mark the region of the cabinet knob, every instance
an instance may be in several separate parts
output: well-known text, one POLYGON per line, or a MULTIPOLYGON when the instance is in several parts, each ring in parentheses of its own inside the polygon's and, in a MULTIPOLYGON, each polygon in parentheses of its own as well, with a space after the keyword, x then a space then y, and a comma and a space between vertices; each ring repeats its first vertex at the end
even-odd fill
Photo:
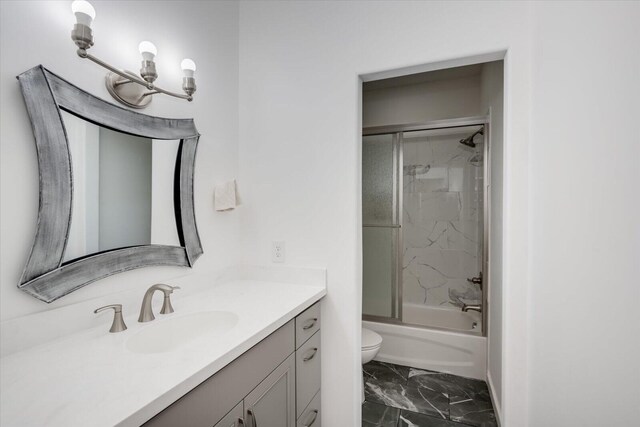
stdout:
POLYGON ((251 409, 247 409, 247 415, 251 417, 251 427, 258 427, 256 418, 252 410, 251 409))
POLYGON ((317 318, 313 318, 306 321, 305 324, 302 329, 304 330, 308 330, 314 327, 318 319, 317 318))
POLYGON ((313 348, 311 352, 307 357, 306 355, 303 359, 303 362, 305 362, 309 361, 314 358, 318 351, 318 348, 313 348))
POLYGON ((312 413, 312 418, 307 423, 302 426, 305 427, 309 427, 313 425, 317 418, 319 410, 313 410, 312 413))

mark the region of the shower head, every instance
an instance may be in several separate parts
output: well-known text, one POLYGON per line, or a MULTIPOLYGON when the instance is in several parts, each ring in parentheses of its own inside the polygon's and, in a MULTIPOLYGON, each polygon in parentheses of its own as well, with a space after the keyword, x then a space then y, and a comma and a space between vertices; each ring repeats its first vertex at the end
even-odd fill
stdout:
POLYGON ((484 134, 484 126, 477 131, 468 137, 460 140, 459 142, 464 145, 473 148, 475 148, 477 144, 473 141, 475 136, 479 134, 482 135, 484 134))

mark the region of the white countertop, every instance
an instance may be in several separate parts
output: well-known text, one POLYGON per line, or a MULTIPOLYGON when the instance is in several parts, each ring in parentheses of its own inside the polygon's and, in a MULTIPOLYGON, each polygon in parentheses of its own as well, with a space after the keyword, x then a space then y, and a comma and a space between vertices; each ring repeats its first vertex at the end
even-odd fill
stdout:
POLYGON ((104 316, 104 325, 0 358, 1 379, 0 384, 0 424, 4 427, 33 426, 139 426, 293 318, 326 294, 326 287, 252 280, 237 280, 217 285, 212 289, 180 297, 178 290, 171 296, 175 313, 166 316, 156 315, 156 321, 143 324, 137 322, 137 313, 130 313, 124 318, 129 329, 120 333, 108 333, 111 317, 104 316), (213 310, 231 311, 239 316, 238 324, 223 335, 209 340, 205 334, 171 352, 156 354, 134 354, 125 347, 126 340, 143 329, 169 318, 197 312, 213 310))

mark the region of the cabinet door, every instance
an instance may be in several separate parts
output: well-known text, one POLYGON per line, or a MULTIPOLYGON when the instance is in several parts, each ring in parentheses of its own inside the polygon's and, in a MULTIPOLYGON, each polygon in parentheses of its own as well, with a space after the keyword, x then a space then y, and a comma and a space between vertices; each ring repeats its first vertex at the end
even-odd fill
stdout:
POLYGON ((248 395, 244 398, 245 416, 246 427, 295 427, 295 359, 293 354, 280 365, 248 395))
POLYGON ((242 418, 243 416, 243 403, 241 402, 232 410, 221 420, 213 427, 242 427, 244 422, 242 418))

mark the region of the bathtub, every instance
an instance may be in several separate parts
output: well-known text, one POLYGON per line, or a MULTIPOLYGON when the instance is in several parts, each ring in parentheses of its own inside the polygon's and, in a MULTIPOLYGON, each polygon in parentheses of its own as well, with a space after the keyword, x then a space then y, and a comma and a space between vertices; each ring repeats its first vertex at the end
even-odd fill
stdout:
POLYGON ((403 319, 405 323, 428 323, 431 327, 363 321, 363 327, 373 330, 382 336, 383 340, 382 346, 375 360, 424 369, 450 373, 462 376, 486 380, 486 338, 482 336, 480 327, 481 315, 475 312, 466 312, 406 303, 403 307, 403 319))

